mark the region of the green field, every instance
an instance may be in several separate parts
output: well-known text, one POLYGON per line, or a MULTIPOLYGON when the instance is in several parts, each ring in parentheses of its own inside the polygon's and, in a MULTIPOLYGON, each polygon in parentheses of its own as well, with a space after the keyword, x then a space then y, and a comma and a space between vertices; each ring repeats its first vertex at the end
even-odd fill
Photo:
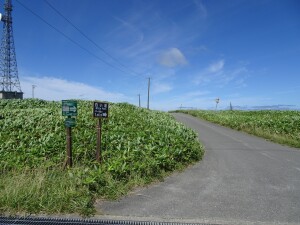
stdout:
POLYGON ((259 136, 278 143, 288 145, 294 147, 300 147, 300 111, 276 111, 272 110, 252 111, 216 111, 194 110, 179 110, 176 112, 181 112, 189 114, 196 117, 238 130, 240 130, 254 135, 259 136))
POLYGON ((51 102, 40 100, 27 99, 25 100, 0 100, 0 213, 78 213, 90 216, 94 211, 93 203, 98 198, 115 199, 125 194, 134 187, 145 185, 161 179, 172 171, 181 169, 202 158, 204 150, 197 140, 195 132, 178 123, 167 113, 146 110, 124 103, 110 104, 109 119, 103 121, 102 147, 103 151, 103 164, 95 162, 96 136, 96 120, 92 116, 92 101, 78 101, 78 107, 77 126, 72 130, 73 138, 73 168, 64 169, 64 163, 66 159, 66 136, 64 124, 64 118, 61 114, 61 102, 51 102))

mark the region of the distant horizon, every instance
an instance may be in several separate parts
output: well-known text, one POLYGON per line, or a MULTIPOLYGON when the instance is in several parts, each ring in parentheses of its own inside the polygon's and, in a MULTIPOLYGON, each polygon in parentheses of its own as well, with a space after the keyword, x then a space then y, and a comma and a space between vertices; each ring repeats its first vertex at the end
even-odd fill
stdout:
MULTIPOLYGON (((243 105, 245 106, 235 105, 232 104, 232 110, 250 111, 269 110, 273 110, 286 111, 284 110, 291 111, 298 111, 300 110, 300 106, 294 105, 286 105, 282 104, 272 105, 264 105, 258 106, 260 105, 251 106, 243 105)), ((184 110, 210 110, 215 111, 230 110, 230 105, 228 106, 222 106, 218 105, 217 110, 215 105, 207 108, 194 107, 184 106, 180 106, 173 108, 162 110, 159 111, 165 111, 184 110)), ((131 103, 127 102, 116 102, 108 101, 104 99, 88 99, 70 98, 66 98, 55 100, 48 99, 34 98, 27 97, 22 99, 33 99, 52 102, 52 101, 56 102, 60 102, 63 100, 76 100, 81 101, 79 100, 85 101, 89 101, 93 102, 94 101, 98 101, 109 102, 114 104, 123 103, 127 103, 135 106, 138 107, 138 104, 131 103)), ((160 110, 158 109, 152 109, 151 106, 151 101, 150 104, 150 110, 160 110)), ((140 107, 145 109, 147 108, 145 105, 144 107, 140 107)), ((5 99, 0 99, 0 100, 4 100, 5 99)))

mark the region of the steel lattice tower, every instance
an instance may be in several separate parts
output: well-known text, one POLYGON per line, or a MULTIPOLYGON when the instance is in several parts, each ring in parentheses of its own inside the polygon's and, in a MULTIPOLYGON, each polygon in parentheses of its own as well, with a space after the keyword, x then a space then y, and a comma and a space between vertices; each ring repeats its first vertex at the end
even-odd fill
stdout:
POLYGON ((1 46, 0 53, 0 91, 2 94, 2 98, 23 98, 23 94, 21 90, 18 74, 17 64, 15 50, 13 34, 12 17, 12 5, 11 0, 5 0, 4 7, 5 12, 1 18, 1 20, 3 23, 3 30, 1 46))

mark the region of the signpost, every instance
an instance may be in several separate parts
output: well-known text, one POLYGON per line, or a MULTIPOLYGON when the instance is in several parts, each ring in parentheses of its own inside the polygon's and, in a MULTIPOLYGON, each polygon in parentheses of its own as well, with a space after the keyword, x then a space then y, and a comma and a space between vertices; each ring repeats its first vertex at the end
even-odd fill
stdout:
POLYGON ((94 118, 98 118, 97 125, 97 139, 96 156, 96 160, 99 162, 101 162, 101 134, 102 122, 102 118, 108 118, 108 110, 109 106, 108 103, 100 102, 94 102, 93 105, 93 116, 94 118))
POLYGON ((216 109, 217 111, 217 107, 220 100, 218 97, 217 99, 215 99, 216 105, 216 109))
POLYGON ((66 139, 67 147, 66 145, 67 155, 67 159, 66 164, 70 167, 72 167, 72 135, 71 128, 76 126, 76 119, 75 120, 74 116, 76 117, 77 115, 77 101, 71 100, 62 100, 62 115, 67 117, 64 122, 66 129, 66 139))

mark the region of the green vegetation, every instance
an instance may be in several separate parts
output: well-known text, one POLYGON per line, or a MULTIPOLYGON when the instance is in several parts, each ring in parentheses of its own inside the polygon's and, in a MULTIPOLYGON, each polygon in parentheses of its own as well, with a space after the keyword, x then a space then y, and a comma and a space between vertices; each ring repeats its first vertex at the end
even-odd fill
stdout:
POLYGON ((96 120, 92 116, 92 101, 78 101, 78 107, 77 126, 72 130, 73 140, 73 168, 64 169, 66 143, 65 138, 64 118, 61 114, 61 102, 51 102, 40 100, 28 99, 24 100, 0 100, 0 213, 17 213, 21 212, 34 213, 79 213, 87 215, 93 214, 93 202, 98 198, 115 199, 125 194, 134 187, 148 184, 161 179, 169 173, 175 170, 181 169, 191 163, 201 159, 204 151, 202 147, 197 140, 197 135, 191 130, 176 122, 169 114, 155 111, 149 111, 124 103, 110 105, 109 119, 103 121, 102 137, 103 163, 99 165, 95 160, 96 136, 96 120))
POLYGON ((300 148, 300 111, 274 111, 270 110, 256 111, 215 111, 193 110, 180 110, 176 112, 181 112, 189 114, 199 118, 203 119, 225 126, 229 127, 233 129, 244 131, 248 133, 268 139, 278 143, 300 148))

